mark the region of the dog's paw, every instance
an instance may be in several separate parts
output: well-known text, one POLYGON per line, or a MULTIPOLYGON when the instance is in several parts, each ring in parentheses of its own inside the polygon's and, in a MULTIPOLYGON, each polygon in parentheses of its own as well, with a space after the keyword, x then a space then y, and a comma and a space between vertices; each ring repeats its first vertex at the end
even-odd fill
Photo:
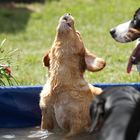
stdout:
POLYGON ((94 85, 89 84, 89 87, 92 93, 92 94, 97 95, 98 95, 102 93, 102 89, 97 87, 92 86, 94 85))

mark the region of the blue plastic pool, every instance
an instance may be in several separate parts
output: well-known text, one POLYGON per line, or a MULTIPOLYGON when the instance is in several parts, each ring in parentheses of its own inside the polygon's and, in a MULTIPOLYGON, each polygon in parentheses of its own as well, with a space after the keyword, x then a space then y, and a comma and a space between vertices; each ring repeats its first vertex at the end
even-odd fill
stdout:
MULTIPOLYGON (((34 140, 41 139, 54 140, 58 140, 59 136, 61 140, 61 136, 57 135, 50 135, 54 137, 48 139, 49 133, 47 132, 42 132, 39 127, 35 127, 40 125, 41 115, 40 109, 39 106, 39 94, 42 88, 42 86, 18 86, 16 87, 0 87, 0 140, 10 139, 19 140, 31 139, 34 140)), ((94 85, 99 87, 104 88, 112 86, 132 86, 139 90, 140 92, 140 83, 123 83, 119 84, 94 84, 94 85)), ((85 139, 92 139, 87 137, 89 137, 90 136, 87 136, 80 138, 80 140, 85 139)), ((75 139, 78 140, 78 138, 75 139)))
MULTIPOLYGON (((0 87, 0 128, 11 128, 28 127, 35 126, 40 124, 40 120, 41 116, 39 105, 39 94, 42 88, 42 86, 18 86, 16 87, 0 87)), ((139 90, 140 92, 140 83, 129 83, 127 84, 124 83, 120 84, 94 84, 94 85, 99 87, 104 88, 111 86, 132 86, 139 90)))

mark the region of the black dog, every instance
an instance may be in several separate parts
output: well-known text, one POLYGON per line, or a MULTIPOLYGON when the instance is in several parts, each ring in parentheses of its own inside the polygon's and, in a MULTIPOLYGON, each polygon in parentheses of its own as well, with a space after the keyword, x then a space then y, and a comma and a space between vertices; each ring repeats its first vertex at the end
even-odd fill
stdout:
MULTIPOLYGON (((125 140, 126 136, 127 138, 128 136, 126 133, 127 128, 130 120, 133 122, 131 117, 135 109, 137 103, 140 99, 140 93, 135 88, 127 86, 122 86, 124 87, 114 87, 106 88, 103 92, 103 93, 99 95, 94 98, 90 108, 90 115, 92 120, 92 124, 90 132, 94 132, 94 130, 96 130, 100 129, 99 133, 97 137, 97 140, 125 140)), ((130 131, 130 130, 131 129, 127 130, 130 131)))
POLYGON ((138 103, 137 103, 132 115, 128 124, 125 135, 125 140, 140 140, 140 101, 139 99, 138 103))

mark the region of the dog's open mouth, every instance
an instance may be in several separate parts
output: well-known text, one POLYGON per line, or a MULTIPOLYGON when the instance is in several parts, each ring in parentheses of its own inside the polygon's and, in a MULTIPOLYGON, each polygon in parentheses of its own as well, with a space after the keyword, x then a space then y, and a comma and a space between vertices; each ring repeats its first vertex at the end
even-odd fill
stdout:
POLYGON ((59 19, 59 23, 57 27, 57 31, 63 33, 67 33, 67 35, 69 31, 74 31, 74 18, 69 14, 65 14, 59 19))
POLYGON ((72 18, 70 14, 65 14, 62 18, 63 21, 70 27, 71 27, 72 18))
POLYGON ((127 67, 127 73, 130 73, 133 65, 137 65, 140 64, 140 39, 138 39, 136 45, 136 46, 132 52, 132 53, 129 59, 127 67))
POLYGON ((70 27, 71 27, 71 24, 69 23, 66 24, 70 27))

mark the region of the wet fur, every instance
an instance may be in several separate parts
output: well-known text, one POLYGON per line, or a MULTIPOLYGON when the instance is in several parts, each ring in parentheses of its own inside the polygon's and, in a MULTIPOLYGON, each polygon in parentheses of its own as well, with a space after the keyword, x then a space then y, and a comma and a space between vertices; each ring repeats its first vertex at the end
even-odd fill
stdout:
POLYGON ((93 72, 95 71, 99 71, 104 68, 105 62, 103 59, 99 58, 94 55, 90 53, 85 49, 79 32, 75 31, 74 24, 74 20, 72 16, 68 15, 63 15, 65 16, 61 17, 58 25, 54 42, 50 50, 45 55, 43 59, 44 65, 47 66, 49 71, 48 78, 40 94, 40 106, 42 113, 41 128, 50 130, 50 131, 54 129, 56 125, 60 127, 63 130, 67 132, 66 137, 72 136, 81 132, 87 131, 91 123, 89 112, 89 107, 93 97, 96 95, 101 93, 101 89, 88 84, 84 79, 83 75, 86 69, 93 72))

